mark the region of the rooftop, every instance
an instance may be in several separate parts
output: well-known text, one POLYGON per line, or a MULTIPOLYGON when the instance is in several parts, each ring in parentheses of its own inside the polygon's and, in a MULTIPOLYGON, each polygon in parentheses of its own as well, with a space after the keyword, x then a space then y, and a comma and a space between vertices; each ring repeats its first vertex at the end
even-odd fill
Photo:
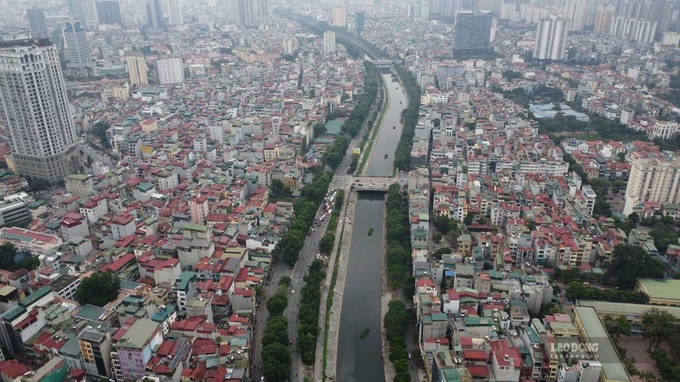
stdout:
POLYGON ((615 347, 609 338, 607 332, 598 315, 595 309, 591 307, 575 306, 574 311, 580 322, 587 337, 587 340, 596 341, 598 346, 596 355, 601 364, 607 380, 624 381, 632 381, 620 359, 615 347))
POLYGON ((653 299, 680 300, 680 280, 670 279, 657 279, 639 278, 638 283, 641 287, 641 289, 653 299))
POLYGON ((58 292, 64 289, 70 285, 78 280, 80 277, 71 275, 63 274, 51 282, 49 286, 53 291, 58 292))
MULTIPOLYGON (((628 316, 633 315, 641 315, 653 306, 641 304, 609 302, 605 301, 581 300, 577 302, 580 306, 593 307, 599 314, 607 313, 624 315, 628 316)), ((663 310, 671 314, 680 319, 680 307, 668 306, 654 306, 655 308, 663 310)))
POLYGON ((139 319, 133 323, 124 335, 120 339, 116 346, 119 347, 142 349, 153 336, 159 327, 159 324, 149 319, 139 319))

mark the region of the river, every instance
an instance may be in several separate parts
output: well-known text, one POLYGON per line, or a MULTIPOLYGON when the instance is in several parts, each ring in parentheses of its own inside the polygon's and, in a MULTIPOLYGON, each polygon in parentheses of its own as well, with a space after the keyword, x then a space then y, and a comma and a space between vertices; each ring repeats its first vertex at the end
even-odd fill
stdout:
POLYGON ((381 284, 382 246, 384 211, 384 195, 380 193, 362 193, 356 202, 356 212, 352 234, 351 248, 344 291, 338 350, 338 359, 337 380, 345 382, 385 382, 382 357, 381 334, 381 284), (362 334, 368 328, 368 335, 362 340, 362 334), (371 236, 367 236, 370 229, 374 229, 371 236))
POLYGON ((365 176, 392 176, 394 156, 402 131, 401 116, 401 112, 407 105, 407 98, 402 86, 399 82, 392 82, 392 78, 391 74, 383 74, 382 78, 388 90, 388 108, 383 118, 380 130, 379 130, 376 143, 372 149, 365 170, 365 176))
MULTIPOLYGON (((382 254, 384 213, 384 193, 362 192, 357 200, 353 222, 350 253, 343 295, 338 348, 337 371, 337 380, 343 382, 385 382, 381 332, 382 314, 381 306, 382 284, 381 277, 383 262, 382 254), (373 228, 372 235, 367 234, 373 228), (366 331, 368 335, 362 339, 366 331)), ((400 121, 401 112, 407 105, 407 99, 400 84, 392 81, 390 73, 382 76, 387 87, 389 102, 365 171, 365 176, 392 176, 394 155, 402 129, 400 121)))

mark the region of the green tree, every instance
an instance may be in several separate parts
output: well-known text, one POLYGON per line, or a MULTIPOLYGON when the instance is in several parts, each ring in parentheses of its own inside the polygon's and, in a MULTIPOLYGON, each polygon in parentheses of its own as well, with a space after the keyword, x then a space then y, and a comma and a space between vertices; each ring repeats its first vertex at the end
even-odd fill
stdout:
POLYGON ((615 247, 612 256, 613 260, 607 271, 607 276, 615 285, 624 290, 632 290, 636 284, 637 278, 662 278, 665 274, 664 268, 661 262, 648 254, 639 246, 620 244, 615 247))
POLYGON ((586 285, 580 282, 572 281, 565 290, 565 296, 569 299, 600 300, 612 302, 621 302, 641 304, 647 304, 649 301, 649 296, 642 292, 608 289, 603 289, 586 285))
POLYGON ((9 271, 13 271, 16 269, 15 258, 17 252, 17 248, 12 242, 6 242, 0 245, 0 269, 9 271))
POLYGON ((273 179, 270 188, 270 198, 273 202, 281 200, 288 198, 293 194, 290 188, 286 187, 281 180, 277 179, 273 179))
POLYGON ((664 310, 654 307, 644 312, 642 318, 642 336, 649 341, 648 352, 654 344, 658 347, 663 339, 669 339, 675 332, 674 323, 675 325, 675 317, 671 314, 664 310))
POLYGON ((101 307, 116 299, 117 298, 120 285, 120 279, 110 272, 98 272, 82 280, 76 291, 75 296, 76 299, 81 305, 90 304, 101 307))
POLYGON ((290 375, 292 360, 288 346, 278 343, 273 343, 263 348, 262 353, 262 357, 264 361, 264 371, 263 373, 266 380, 270 382, 284 382, 288 380, 290 375))
MULTIPOLYGON (((680 381, 680 366, 669 356, 667 352, 660 348, 656 348, 650 352, 650 356, 655 362, 663 381, 680 381)), ((657 381, 656 377, 655 379, 649 379, 646 381, 657 381)))
POLYGON ((278 285, 287 287, 291 285, 292 280, 290 276, 285 275, 280 278, 278 285))
POLYGON ((503 77, 508 80, 510 80, 522 78, 522 73, 518 71, 509 70, 505 70, 503 73, 503 77))
POLYGON ((474 213, 470 212, 468 212, 465 217, 464 220, 465 225, 469 225, 473 222, 474 218, 474 213))
POLYGON ((434 221, 434 225, 436 229, 444 235, 446 235, 451 228, 451 221, 448 217, 444 216, 436 215, 434 221))
POLYGON ((640 221, 640 217, 638 213, 636 212, 634 212, 628 215, 628 219, 631 224, 633 228, 637 226, 640 221))
POLYGON ((325 255, 329 255, 333 249, 335 238, 334 234, 330 233, 326 233, 322 238, 319 244, 319 251, 325 255))
POLYGON ((300 352, 302 362, 308 365, 314 365, 316 345, 316 339, 319 333, 318 322, 319 318, 321 291, 321 285, 325 277, 325 266, 323 262, 317 259, 312 262, 304 279, 304 285, 301 290, 301 302, 298 317, 299 323, 296 340, 296 344, 300 352))
POLYGON ((649 231, 649 235, 654 239, 654 244, 659 251, 663 254, 666 254, 669 244, 678 244, 678 236, 672 227, 662 226, 664 225, 658 225, 659 228, 655 228, 649 231))
POLYGON ((314 132, 314 135, 317 136, 324 134, 327 132, 326 126, 322 123, 316 123, 313 128, 314 132))
POLYGON ((270 315, 274 316, 282 314, 287 307, 288 300, 286 296, 282 294, 276 294, 267 301, 266 305, 270 315))
POLYGON ((618 343, 618 339, 622 336, 631 336, 631 326, 629 322, 625 316, 620 316, 615 319, 608 315, 603 319, 607 331, 614 341, 614 342, 618 343))
POLYGON ((266 294, 266 293, 265 289, 261 286, 260 285, 256 285, 254 289, 255 289, 256 298, 259 299, 264 298, 266 294))
POLYGON ((31 255, 23 259, 16 264, 16 269, 20 269, 33 270, 37 269, 40 265, 40 260, 36 257, 31 255))
POLYGON ((48 180, 44 179, 35 178, 31 178, 29 181, 29 190, 33 192, 37 192, 46 190, 50 188, 51 184, 48 180))
POLYGON ((107 132, 110 127, 106 122, 100 121, 93 126, 92 130, 92 134, 99 138, 101 145, 105 148, 110 148, 109 142, 107 138, 107 132))
POLYGON ((278 343, 283 345, 288 346, 289 339, 288 334, 288 326, 286 318, 282 315, 278 315, 270 317, 270 318, 264 331, 262 341, 262 346, 265 347, 274 343, 278 343))

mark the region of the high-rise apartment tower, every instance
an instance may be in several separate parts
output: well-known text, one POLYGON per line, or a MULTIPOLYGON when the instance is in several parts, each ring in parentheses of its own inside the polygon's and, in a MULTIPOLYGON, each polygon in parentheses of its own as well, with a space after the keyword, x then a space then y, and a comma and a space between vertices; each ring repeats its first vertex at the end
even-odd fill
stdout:
POLYGON ((0 43, 0 117, 7 132, 12 153, 9 160, 19 174, 54 181, 61 179, 66 175, 77 172, 81 164, 75 126, 72 118, 64 80, 57 50, 48 39, 30 39, 5 42, 0 43))

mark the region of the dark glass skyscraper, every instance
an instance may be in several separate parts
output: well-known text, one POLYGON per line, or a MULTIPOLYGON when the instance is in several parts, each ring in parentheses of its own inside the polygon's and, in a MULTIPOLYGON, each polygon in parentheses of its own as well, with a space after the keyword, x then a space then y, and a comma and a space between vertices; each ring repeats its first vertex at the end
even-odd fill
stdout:
POLYGON ((38 38, 42 38, 47 37, 48 31, 46 19, 45 14, 43 10, 38 8, 33 8, 26 11, 32 37, 38 38))
POLYGON ((96 8, 99 22, 105 24, 122 24, 122 20, 120 6, 118 0, 100 0, 96 2, 96 8))
POLYGON ((360 36, 363 32, 365 28, 365 12, 356 12, 355 15, 355 33, 360 36))
POLYGON ((162 4, 160 0, 148 0, 146 5, 147 13, 147 26, 152 29, 164 29, 165 25, 163 17, 163 9, 162 4))
POLYGON ((454 50, 484 50, 490 48, 490 40, 493 17, 491 13, 475 13, 468 11, 462 11, 457 13, 455 23, 455 35, 454 50))

